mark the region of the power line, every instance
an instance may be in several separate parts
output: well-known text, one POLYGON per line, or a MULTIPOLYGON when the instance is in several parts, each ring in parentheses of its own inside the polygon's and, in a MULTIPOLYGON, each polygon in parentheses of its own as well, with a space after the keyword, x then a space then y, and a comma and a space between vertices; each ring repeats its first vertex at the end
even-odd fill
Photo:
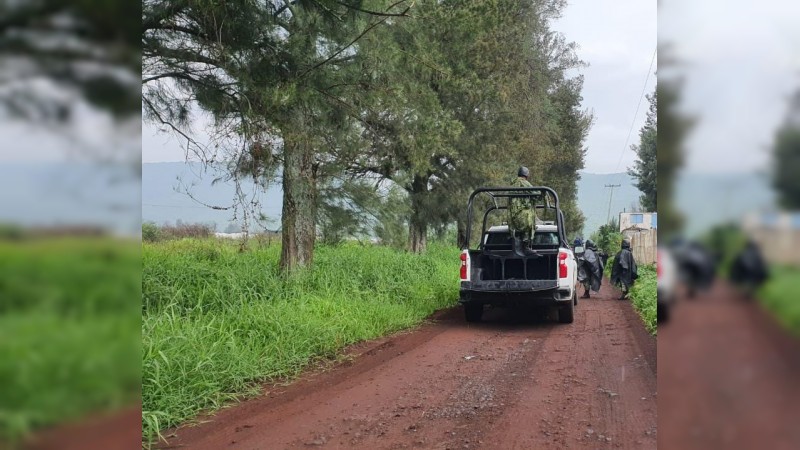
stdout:
POLYGON ((188 208, 205 209, 209 209, 210 208, 204 206, 184 205, 169 205, 157 204, 143 203, 140 205, 145 206, 158 207, 173 208, 177 208, 181 209, 188 208))
POLYGON ((613 195, 613 191, 615 187, 621 187, 621 184, 605 184, 607 185, 603 185, 607 188, 611 188, 609 200, 609 204, 608 209, 606 224, 608 224, 610 220, 610 216, 611 206, 613 195))
POLYGON ((657 46, 654 50, 641 93, 639 97, 635 113, 633 117, 631 125, 626 140, 619 157, 615 172, 619 169, 620 164, 624 154, 628 147, 629 140, 637 118, 639 110, 640 110, 641 102, 644 97, 648 81, 652 71, 653 64, 655 60, 657 52, 657 46))

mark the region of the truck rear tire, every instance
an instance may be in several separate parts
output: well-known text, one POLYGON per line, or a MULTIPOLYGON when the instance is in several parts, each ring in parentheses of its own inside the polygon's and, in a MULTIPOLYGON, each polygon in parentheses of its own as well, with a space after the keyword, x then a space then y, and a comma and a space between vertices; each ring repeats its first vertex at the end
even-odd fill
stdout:
POLYGON ((481 322, 484 308, 484 304, 474 303, 465 303, 464 306, 465 318, 467 322, 481 322))
POLYGON ((558 318, 560 323, 568 324, 573 323, 574 319, 574 312, 575 306, 573 301, 570 301, 568 306, 563 306, 559 308, 558 313, 558 318))

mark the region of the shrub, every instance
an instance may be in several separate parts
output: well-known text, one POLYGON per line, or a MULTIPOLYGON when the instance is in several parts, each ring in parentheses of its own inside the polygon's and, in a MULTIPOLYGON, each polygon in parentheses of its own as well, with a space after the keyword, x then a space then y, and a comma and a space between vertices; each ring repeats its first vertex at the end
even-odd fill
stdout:
POLYGON ((208 238, 214 236, 214 227, 207 224, 189 224, 179 223, 173 226, 171 225, 165 225, 160 228, 160 234, 163 239, 203 238, 208 238))
POLYGON ((656 334, 657 324, 657 275, 654 265, 638 266, 638 273, 639 277, 630 291, 630 296, 633 306, 642 318, 646 327, 652 334, 656 334))
POLYGON ((161 232, 159 228, 155 223, 151 222, 143 222, 142 225, 142 240, 146 242, 155 242, 159 240, 161 236, 161 232))

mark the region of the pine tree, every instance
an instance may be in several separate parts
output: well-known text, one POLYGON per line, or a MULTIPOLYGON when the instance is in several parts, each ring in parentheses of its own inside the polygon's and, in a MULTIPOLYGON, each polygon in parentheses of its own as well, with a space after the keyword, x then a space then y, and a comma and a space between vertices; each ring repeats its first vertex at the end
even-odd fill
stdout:
POLYGON ((143 54, 145 59, 144 106, 148 118, 171 127, 186 138, 204 162, 214 163, 220 156, 195 142, 180 127, 191 120, 191 105, 195 103, 213 115, 219 139, 231 152, 222 156, 228 162, 231 176, 251 175, 255 178, 269 178, 276 166, 280 166, 283 194, 281 267, 286 271, 311 265, 316 234, 319 176, 325 172, 329 153, 355 129, 352 124, 360 119, 360 111, 350 100, 358 86, 357 43, 365 35, 391 18, 403 16, 409 7, 395 1, 390 9, 387 2, 332 2, 328 1, 286 2, 158 0, 145 0, 143 12, 143 54))
POLYGON ((773 185, 778 194, 780 203, 784 208, 793 209, 800 209, 800 180, 797 175, 800 171, 800 90, 792 96, 785 121, 776 133, 773 149, 773 185))
POLYGON ((650 105, 645 124, 640 131, 640 144, 631 147, 637 155, 634 167, 628 170, 629 175, 637 179, 636 187, 641 191, 640 204, 647 211, 657 211, 657 142, 657 91, 647 97, 650 105))

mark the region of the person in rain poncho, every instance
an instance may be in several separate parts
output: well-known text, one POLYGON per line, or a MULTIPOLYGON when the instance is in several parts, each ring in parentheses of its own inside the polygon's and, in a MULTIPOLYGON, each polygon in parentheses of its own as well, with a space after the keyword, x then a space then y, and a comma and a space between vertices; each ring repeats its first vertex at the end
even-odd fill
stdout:
POLYGON ((582 258, 580 258, 580 266, 578 269, 578 279, 584 287, 585 291, 582 298, 590 298, 590 291, 599 292, 604 268, 602 261, 597 253, 597 248, 593 241, 590 239, 585 242, 585 249, 582 258))
POLYGON ((747 298, 752 298, 755 292, 769 277, 767 266, 762 256, 758 246, 754 241, 749 240, 742 251, 736 257, 731 268, 730 276, 732 283, 744 290, 744 293, 747 298))
POLYGON ((611 283, 620 287, 622 294, 618 300, 624 300, 627 296, 630 288, 638 277, 637 266, 630 248, 630 242, 626 240, 622 240, 621 249, 616 255, 613 261, 611 276, 611 283))

